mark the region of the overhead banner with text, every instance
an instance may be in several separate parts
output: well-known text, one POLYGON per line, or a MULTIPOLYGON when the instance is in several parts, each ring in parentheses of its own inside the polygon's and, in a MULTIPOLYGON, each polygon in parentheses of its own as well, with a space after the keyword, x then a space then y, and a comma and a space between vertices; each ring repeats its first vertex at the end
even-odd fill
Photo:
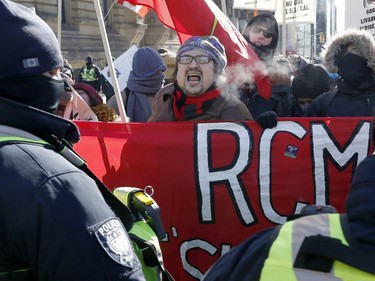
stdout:
POLYGON ((165 264, 176 280, 200 280, 209 267, 222 255, 258 231, 285 222, 288 216, 295 214, 306 204, 331 204, 343 213, 345 200, 355 168, 373 150, 370 138, 372 118, 294 118, 280 120, 276 128, 264 130, 255 122, 210 122, 206 123, 184 122, 140 123, 108 123, 75 121, 81 132, 81 140, 74 148, 85 158, 93 172, 111 188, 129 186, 143 188, 151 185, 155 191, 153 197, 160 207, 167 239, 161 243, 165 264))

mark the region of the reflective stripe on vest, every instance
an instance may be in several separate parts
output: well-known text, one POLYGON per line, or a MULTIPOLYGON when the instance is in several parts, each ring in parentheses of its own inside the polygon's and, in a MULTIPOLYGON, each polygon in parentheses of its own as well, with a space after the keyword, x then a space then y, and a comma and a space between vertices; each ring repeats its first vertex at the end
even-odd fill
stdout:
POLYGON ((94 81, 98 80, 98 78, 95 72, 95 68, 88 69, 87 67, 84 67, 83 72, 81 74, 82 80, 87 81, 94 81))
POLYGON ((34 140, 20 137, 12 136, 8 136, 6 137, 0 136, 0 142, 5 142, 9 141, 23 143, 21 142, 28 143, 33 143, 44 144, 48 144, 48 143, 42 140, 34 140))
POLYGON ((348 245, 343 233, 340 221, 340 214, 322 214, 320 215, 314 215, 303 217, 299 219, 285 223, 281 228, 279 233, 272 245, 268 256, 264 264, 261 274, 260 281, 267 281, 273 280, 284 281, 336 281, 341 280, 346 281, 375 280, 375 276, 352 267, 338 261, 334 261, 332 270, 328 273, 297 268, 294 268, 293 265, 301 245, 305 237, 317 235, 319 234, 325 236, 340 239, 343 244, 348 245))
POLYGON ((30 280, 34 280, 33 274, 32 273, 31 268, 26 268, 11 270, 7 271, 6 267, 0 267, 0 280, 21 280, 25 281, 30 280))
MULTIPOLYGON (((48 145, 52 147, 52 145, 36 136, 25 131, 10 127, 2 125, 0 125, 0 142, 24 143, 34 143, 44 145, 48 145)), ((85 164, 85 161, 76 154, 64 146, 62 150, 58 151, 59 155, 60 154, 70 162, 77 167, 79 167, 85 164)))
POLYGON ((15 128, 4 125, 0 125, 0 136, 1 142, 11 141, 16 142, 26 142, 31 143, 48 144, 48 143, 36 136, 28 132, 15 128))

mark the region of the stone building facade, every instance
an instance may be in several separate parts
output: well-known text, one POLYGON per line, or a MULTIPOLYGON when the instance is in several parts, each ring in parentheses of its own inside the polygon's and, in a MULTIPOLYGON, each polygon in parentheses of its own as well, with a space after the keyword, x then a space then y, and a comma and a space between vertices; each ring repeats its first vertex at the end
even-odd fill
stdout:
MULTIPOLYGON (((35 8, 36 13, 48 23, 58 35, 58 3, 61 1, 61 48, 64 58, 68 59, 75 69, 80 68, 84 63, 85 59, 89 54, 93 57, 95 62, 101 69, 105 67, 106 61, 103 42, 101 36, 97 17, 93 0, 13 0, 26 6, 35 8)), ((106 28, 109 43, 113 57, 117 57, 134 44, 138 47, 147 46, 157 49, 161 48, 176 51, 180 44, 175 32, 161 24, 154 11, 150 10, 144 18, 139 17, 135 12, 111 0, 99 0, 106 28)), ((335 12, 332 0, 317 0, 317 24, 308 26, 308 33, 315 34, 324 34, 327 40, 335 29, 333 16, 327 13, 327 10, 335 12)), ((253 10, 239 10, 233 9, 233 0, 225 0, 225 10, 227 15, 238 29, 242 30, 244 26, 253 16, 253 10)), ((307 53, 319 53, 320 47, 319 42, 314 36, 314 40, 310 42, 303 39, 303 45, 316 46, 316 51, 307 51, 307 53)), ((297 33, 287 31, 287 42, 301 40, 290 38, 297 33)), ((224 0, 212 0, 221 9, 224 0)), ((310 34, 306 35, 306 28, 303 26, 303 37, 312 38, 310 34)), ((280 41, 278 53, 282 51, 280 41)), ((303 48, 303 54, 308 56, 303 48)))
MULTIPOLYGON (((63 55, 76 70, 82 67, 85 62, 85 58, 89 55, 94 58, 94 63, 98 65, 101 69, 105 67, 106 61, 103 42, 100 31, 96 12, 93 0, 61 0, 61 33, 58 32, 58 4, 59 0, 16 0, 14 1, 29 7, 33 7, 38 15, 47 22, 54 31, 56 35, 61 34, 61 49, 63 55)), ((140 46, 148 46, 156 49, 163 48, 174 50, 178 48, 179 42, 175 32, 161 24, 152 9, 144 18, 139 17, 135 12, 119 4, 114 3, 110 0, 100 0, 103 15, 112 56, 116 57, 120 55, 133 45, 140 46)))

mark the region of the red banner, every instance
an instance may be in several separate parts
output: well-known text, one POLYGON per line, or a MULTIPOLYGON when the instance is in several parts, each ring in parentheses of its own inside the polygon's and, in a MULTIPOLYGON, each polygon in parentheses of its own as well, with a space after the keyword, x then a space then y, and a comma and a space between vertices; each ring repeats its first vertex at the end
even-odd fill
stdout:
POLYGON ((259 230, 286 222, 287 217, 299 211, 304 204, 331 204, 342 212, 354 169, 372 150, 370 135, 372 118, 295 118, 281 120, 276 128, 263 130, 254 122, 220 122, 198 123, 191 122, 125 123, 77 122, 82 136, 75 148, 87 161, 91 170, 111 188, 123 186, 144 187, 150 185, 155 189, 154 197, 161 209, 161 214, 168 239, 161 243, 166 265, 176 280, 200 280, 209 267, 224 253, 259 230))

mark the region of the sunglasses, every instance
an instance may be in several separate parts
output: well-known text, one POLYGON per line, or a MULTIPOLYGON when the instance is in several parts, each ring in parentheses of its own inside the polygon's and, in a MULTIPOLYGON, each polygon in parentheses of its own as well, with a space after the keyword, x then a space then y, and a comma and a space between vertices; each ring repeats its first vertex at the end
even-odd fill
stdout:
POLYGON ((199 64, 206 64, 211 60, 213 60, 208 56, 204 55, 194 56, 185 55, 178 57, 178 62, 182 64, 190 64, 193 60, 193 59, 199 64))
POLYGON ((251 28, 252 32, 257 34, 263 32, 263 36, 268 39, 273 37, 275 33, 271 31, 260 28, 262 27, 255 26, 251 28))

